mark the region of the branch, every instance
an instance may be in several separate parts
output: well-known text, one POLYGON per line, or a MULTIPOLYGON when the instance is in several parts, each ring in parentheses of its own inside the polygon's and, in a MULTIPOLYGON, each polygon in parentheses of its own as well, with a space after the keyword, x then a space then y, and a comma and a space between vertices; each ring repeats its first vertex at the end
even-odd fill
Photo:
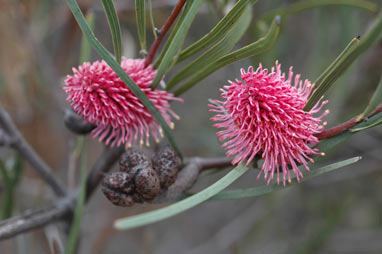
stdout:
POLYGON ((19 152, 22 157, 30 163, 30 164, 36 171, 52 189, 57 196, 61 197, 65 196, 66 192, 64 186, 53 174, 52 170, 39 156, 28 143, 20 133, 12 120, 6 111, 0 106, 0 125, 10 138, 14 139, 14 142, 11 143, 10 146, 19 152))
POLYGON ((187 190, 193 185, 197 178, 199 174, 202 170, 214 168, 222 168, 227 167, 232 165, 231 163, 232 159, 227 157, 213 158, 205 158, 195 157, 189 159, 187 164, 179 173, 177 177, 175 182, 166 190, 162 190, 160 194, 153 200, 149 203, 162 203, 177 200, 182 197, 183 193, 187 190))
POLYGON ((27 211, 23 214, 0 222, 0 240, 8 239, 17 235, 49 224, 70 215, 71 210, 74 204, 73 199, 67 198, 58 200, 55 205, 37 209, 27 211))
POLYGON ((152 63, 153 59, 158 48, 162 40, 173 23, 179 14, 183 6, 187 0, 179 0, 177 4, 168 18, 158 33, 156 39, 152 45, 148 54, 145 61, 145 67, 152 63))
MULTIPOLYGON (((75 198, 78 191, 74 191, 71 196, 58 200, 55 205, 36 210, 32 210, 22 215, 0 222, 0 240, 6 239, 14 236, 46 225, 59 220, 63 219, 71 214, 75 205, 75 198)), ((189 188, 196 180, 199 173, 204 169, 217 167, 219 168, 231 165, 231 159, 224 157, 207 159, 209 158, 203 158, 195 157, 189 159, 187 164, 179 173, 175 183, 168 188, 167 190, 162 192, 159 197, 152 201, 153 203, 173 201, 178 199, 182 196, 183 192, 189 188)), ((118 148, 107 148, 100 157, 91 170, 87 180, 87 201, 101 180, 104 174, 108 172, 113 165, 117 160, 124 149, 120 147, 118 148)))
MULTIPOLYGON (((357 124, 361 122, 367 120, 365 119, 361 119, 363 120, 359 121, 359 117, 363 114, 360 114, 345 122, 339 125, 326 130, 322 132, 317 134, 316 137, 321 140, 329 138, 337 135, 349 130, 357 124)), ((382 112, 382 104, 375 109, 373 113, 370 114, 366 119, 370 118, 379 113, 382 112)))

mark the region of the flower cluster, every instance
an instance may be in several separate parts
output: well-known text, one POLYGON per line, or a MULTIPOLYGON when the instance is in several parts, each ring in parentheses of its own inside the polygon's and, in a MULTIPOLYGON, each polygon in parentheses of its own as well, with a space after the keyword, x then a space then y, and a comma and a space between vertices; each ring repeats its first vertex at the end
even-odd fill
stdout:
POLYGON ((234 156, 232 163, 236 164, 246 161, 247 166, 259 154, 264 161, 259 176, 263 172, 268 184, 277 174, 277 183, 280 184, 280 171, 282 175, 284 185, 291 180, 289 166, 298 179, 303 176, 297 164, 303 164, 308 171, 307 161, 313 162, 309 155, 320 154, 317 148, 312 148, 311 144, 319 143, 316 134, 322 131, 327 122, 321 123, 322 117, 329 113, 329 109, 323 112, 319 117, 314 117, 328 101, 320 101, 308 112, 303 111, 313 87, 309 80, 302 81, 299 74, 293 78, 292 66, 287 79, 281 71, 281 66, 276 61, 276 66, 272 68, 270 72, 260 64, 256 71, 250 66, 247 71, 241 69, 241 80, 229 81, 230 85, 221 90, 222 101, 216 99, 209 105, 212 111, 218 113, 210 119, 217 122, 213 126, 223 129, 217 132, 222 145, 227 151, 227 156, 234 156))
MULTIPOLYGON (((103 141, 106 145, 117 146, 124 144, 128 147, 135 144, 138 139, 141 146, 145 143, 149 147, 149 139, 150 133, 156 141, 159 141, 159 137, 163 136, 161 127, 144 105, 140 101, 109 66, 103 61, 86 62, 77 69, 73 68, 73 75, 68 75, 65 81, 64 91, 68 94, 67 100, 71 105, 73 109, 89 123, 96 125, 96 127, 92 132, 93 137, 103 141)), ((178 120, 178 116, 171 110, 169 101, 175 100, 182 101, 166 91, 154 90, 150 88, 156 73, 151 64, 145 68, 143 59, 122 59, 121 66, 130 77, 142 90, 160 113, 171 128, 174 124, 171 120, 171 116, 178 120)))

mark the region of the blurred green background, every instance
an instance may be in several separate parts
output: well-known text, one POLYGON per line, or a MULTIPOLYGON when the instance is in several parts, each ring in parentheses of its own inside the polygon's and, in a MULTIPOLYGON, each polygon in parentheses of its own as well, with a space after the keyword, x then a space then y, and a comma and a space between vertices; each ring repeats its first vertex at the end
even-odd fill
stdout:
MULTIPOLYGON (((155 224, 125 232, 117 232, 112 227, 113 219, 154 209, 164 205, 139 205, 127 209, 112 206, 98 190, 86 207, 82 224, 79 253, 382 253, 382 128, 378 127, 355 135, 316 164, 321 165, 359 155, 364 158, 361 162, 294 187, 255 199, 207 202, 183 214, 155 224)), ((78 65, 81 33, 64 0, 0 0, 0 102, 12 116, 26 138, 42 157, 56 170, 55 174, 65 180, 72 189, 78 184, 78 167, 71 157, 76 137, 66 129, 63 123, 63 109, 68 108, 62 88, 64 76, 71 73, 71 67, 78 65)), ((225 154, 218 144, 207 106, 209 98, 219 98, 219 88, 238 77, 241 69, 261 62, 269 68, 279 59, 285 72, 293 65, 295 73, 301 73, 303 79, 314 80, 345 47, 352 38, 365 32, 377 13, 355 7, 333 6, 310 9, 287 17, 282 26, 280 36, 274 48, 263 55, 230 65, 215 73, 183 95, 184 104, 174 103, 173 107, 182 119, 176 123, 175 133, 177 141, 185 156, 211 157, 225 154)), ((327 118, 328 126, 333 126, 362 112, 378 83, 382 70, 382 40, 376 44, 360 57, 328 93, 330 114, 327 118)), ((65 240, 63 224, 54 224, 0 243, 0 253, 52 253, 49 244, 52 238, 65 240)), ((37 208, 49 202, 50 191, 26 164, 14 195, 14 215, 31 208, 37 208)), ((124 57, 139 57, 139 45, 135 23, 134 1, 115 0, 123 33, 124 57)), ((187 37, 186 46, 210 31, 224 10, 218 7, 225 1, 211 0, 204 4, 187 37)), ((280 7, 286 7, 296 1, 259 1, 254 7, 254 21, 239 45, 243 46, 263 35, 257 19, 270 10, 280 7)), ((79 1, 82 10, 96 13, 95 34, 108 49, 112 49, 111 38, 100 1, 96 0, 79 1)), ((155 23, 162 25, 176 1, 170 0, 153 0, 155 23)), ((231 188, 247 187, 265 184, 262 180, 256 181, 257 172, 253 171, 237 181, 231 188)), ((224 174, 225 170, 201 178, 192 190, 199 190, 214 182, 224 174)), ((89 166, 93 163, 103 148, 97 141, 89 139, 89 166)), ((7 165, 11 164, 15 154, 0 146, 0 158, 7 165)), ((4 188, 0 184, 0 199, 4 200, 4 188)), ((149 46, 153 39, 148 25, 149 46)), ((93 51, 92 60, 99 59, 93 51)), ((378 4, 381 9, 382 1, 374 0, 378 4)))

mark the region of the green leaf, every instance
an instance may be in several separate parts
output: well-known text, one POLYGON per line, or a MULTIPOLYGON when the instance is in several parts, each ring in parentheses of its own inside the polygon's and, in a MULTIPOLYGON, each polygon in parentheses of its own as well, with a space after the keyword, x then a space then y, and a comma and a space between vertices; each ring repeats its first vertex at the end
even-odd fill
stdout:
POLYGON ((136 19, 137 23, 138 34, 141 48, 142 50, 146 50, 146 22, 145 11, 146 13, 145 4, 145 0, 135 0, 136 19))
POLYGON ((333 6, 346 6, 360 8, 367 10, 371 12, 376 12, 378 9, 378 5, 374 3, 369 1, 359 0, 310 0, 306 1, 301 1, 291 4, 286 7, 282 7, 268 12, 263 15, 260 19, 265 21, 269 21, 277 15, 282 15, 280 16, 284 17, 303 11, 307 9, 320 7, 333 6))
POLYGON ((85 142, 85 137, 81 136, 77 138, 77 146, 82 150, 81 155, 80 180, 81 178, 80 185, 80 191, 77 199, 76 206, 74 213, 74 217, 71 226, 66 249, 66 253, 69 254, 75 253, 79 232, 80 234, 80 229, 86 197, 86 190, 87 168, 87 150, 85 142))
POLYGON ((119 230, 125 230, 134 228, 156 222, 171 217, 187 210, 194 207, 199 204, 207 200, 221 191, 227 187, 231 184, 248 170, 248 168, 242 165, 239 165, 218 181, 200 192, 194 195, 176 203, 166 207, 153 211, 134 216, 119 219, 114 223, 114 227, 119 230))
MULTIPOLYGON (((255 197, 263 195, 272 192, 287 188, 292 186, 298 184, 295 176, 290 184, 285 186, 275 183, 269 184, 271 185, 262 186, 254 188, 238 190, 223 191, 212 197, 210 200, 226 200, 246 198, 255 197)), ((303 178, 299 179, 301 183, 314 178, 325 173, 328 173, 335 170, 349 165, 358 162, 362 157, 355 157, 350 159, 349 159, 316 169, 310 171, 305 173, 303 178)))
POLYGON ((173 38, 166 51, 161 62, 158 67, 156 76, 154 79, 152 86, 153 88, 157 87, 163 76, 169 68, 169 67, 173 62, 174 58, 178 53, 183 43, 189 29, 201 5, 202 0, 196 0, 192 1, 188 1, 185 8, 187 9, 182 16, 183 16, 182 23, 180 23, 178 28, 176 34, 174 34, 173 38))
POLYGON ((258 0, 239 0, 232 8, 208 34, 204 36, 199 40, 182 51, 181 51, 179 56, 176 62, 180 62, 209 46, 219 39, 223 37, 224 34, 234 26, 237 20, 241 15, 244 11, 249 3, 255 4, 258 0))
POLYGON ((357 121, 361 121, 362 120, 372 113, 372 111, 376 109, 381 103, 382 105, 382 75, 381 78, 377 87, 373 95, 368 104, 368 105, 364 111, 361 115, 357 120, 357 121))
POLYGON ((115 57, 117 62, 121 64, 122 49, 122 45, 121 32, 120 25, 116 10, 112 0, 102 0, 103 7, 108 21, 111 33, 115 57))
POLYGON ((309 111, 317 102, 323 95, 334 83, 351 65, 360 55, 364 52, 378 39, 382 32, 382 10, 377 17, 373 25, 369 31, 357 42, 353 40, 344 51, 347 51, 343 54, 341 54, 327 70, 325 70, 326 75, 317 79, 322 82, 316 83, 316 88, 310 96, 304 110, 309 111))
POLYGON ((2 203, 1 207, 1 217, 0 219, 3 220, 8 218, 11 216, 13 205, 13 188, 12 179, 8 173, 8 169, 5 165, 5 164, 1 159, 0 161, 0 174, 4 187, 2 203))
POLYGON ((20 180, 23 168, 23 160, 19 153, 15 153, 13 157, 13 163, 10 170, 7 168, 4 162, 0 159, 0 177, 1 175, 0 181, 3 182, 4 187, 3 194, 3 198, 1 208, 1 215, 0 219, 6 219, 11 217, 13 211, 14 205, 14 200, 15 200, 14 196, 17 185, 20 180))
POLYGON ((228 54, 212 62, 199 72, 197 73, 186 82, 177 90, 175 91, 175 95, 178 96, 191 88, 199 82, 217 70, 227 65, 242 59, 252 56, 260 54, 268 50, 273 46, 277 39, 280 29, 279 25, 280 21, 278 17, 273 21, 267 34, 263 37, 257 41, 242 48, 228 54))
MULTIPOLYGON (((89 61, 91 48, 89 42, 85 36, 82 36, 81 43, 80 56, 79 60, 79 64, 81 64, 87 61, 89 61)), ((88 23, 88 26, 92 29, 94 28, 95 18, 95 17, 94 13, 90 13, 86 15, 86 19, 88 23)))
POLYGON ((155 27, 156 29, 153 15, 152 6, 152 1, 150 0, 148 0, 148 5, 149 13, 150 21, 152 29, 153 34, 155 38, 156 40, 157 38, 157 33, 155 29, 155 27))
POLYGON ((182 158, 182 156, 169 127, 161 115, 150 100, 149 100, 145 94, 135 83, 124 70, 113 58, 109 51, 107 51, 97 39, 87 23, 76 1, 74 0, 67 0, 68 5, 71 10, 83 33, 86 37, 91 45, 96 51, 106 62, 115 72, 121 79, 146 107, 162 127, 164 134, 167 138, 169 142, 180 157, 182 158))
POLYGON ((247 8, 242 14, 236 21, 229 31, 226 34, 223 39, 216 44, 207 51, 202 55, 193 61, 181 70, 175 74, 167 84, 167 88, 168 90, 174 87, 176 84, 192 75, 202 69, 207 65, 230 51, 234 46, 241 38, 244 34, 248 27, 252 18, 252 8, 247 8))

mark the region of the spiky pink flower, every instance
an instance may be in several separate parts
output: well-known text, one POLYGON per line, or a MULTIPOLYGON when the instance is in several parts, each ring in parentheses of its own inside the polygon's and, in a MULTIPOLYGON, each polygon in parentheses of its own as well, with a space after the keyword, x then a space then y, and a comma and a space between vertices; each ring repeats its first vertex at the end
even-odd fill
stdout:
POLYGON ((290 183, 290 166, 298 181, 303 175, 296 164, 301 163, 308 170, 307 160, 313 162, 309 155, 320 154, 317 148, 311 148, 311 144, 319 143, 316 134, 322 131, 327 122, 321 123, 322 117, 329 113, 328 109, 318 117, 313 116, 328 102, 319 102, 308 112, 303 111, 313 87, 309 80, 301 81, 297 74, 292 82, 293 75, 292 66, 289 70, 288 78, 282 73, 280 64, 276 61, 276 68, 272 67, 270 72, 260 64, 256 71, 250 66, 247 71, 241 69, 241 80, 229 81, 230 85, 221 89, 223 101, 215 100, 210 104, 210 111, 218 113, 210 119, 218 122, 213 125, 224 130, 216 132, 226 151, 227 156, 234 156, 232 164, 236 164, 246 161, 247 166, 259 153, 264 161, 259 176, 263 172, 268 184, 277 173, 277 184, 280 184, 279 175, 282 170, 283 184, 286 185, 286 178, 290 183))
MULTIPOLYGON (((130 146, 138 140, 142 146, 145 140, 147 147, 149 144, 149 139, 150 133, 156 141, 159 141, 159 137, 163 136, 161 127, 148 110, 122 81, 112 69, 103 61, 86 62, 77 69, 73 68, 73 75, 68 75, 65 81, 65 85, 63 89, 68 95, 67 100, 71 105, 74 110, 88 122, 97 126, 92 132, 93 137, 103 141, 106 145, 111 144, 111 146, 124 144, 130 146)), ((150 88, 156 73, 152 65, 145 68, 143 59, 122 59, 121 66, 131 78, 142 90, 160 113, 171 128, 174 124, 171 120, 171 116, 178 119, 178 116, 171 110, 169 101, 174 100, 182 101, 166 91, 154 90, 150 88)))

